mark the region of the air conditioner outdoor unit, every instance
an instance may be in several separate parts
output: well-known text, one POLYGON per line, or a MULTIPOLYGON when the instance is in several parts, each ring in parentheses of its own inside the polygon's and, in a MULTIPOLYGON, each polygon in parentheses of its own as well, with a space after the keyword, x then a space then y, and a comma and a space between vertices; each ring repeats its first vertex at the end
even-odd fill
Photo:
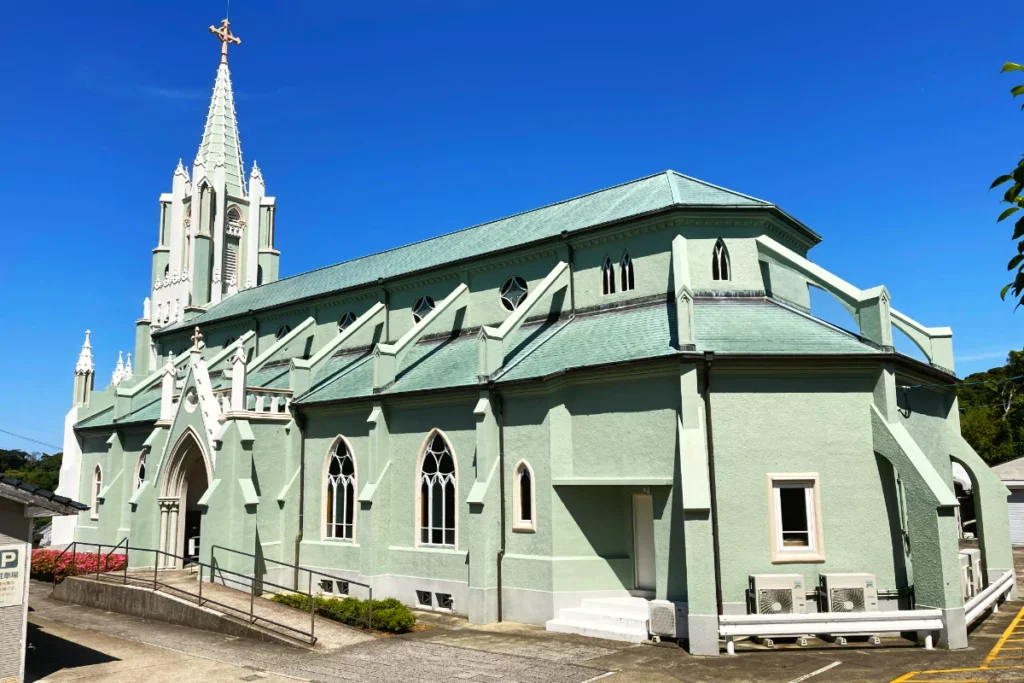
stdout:
POLYGON ((962 598, 965 602, 974 597, 975 594, 972 575, 971 558, 967 553, 959 552, 960 568, 960 578, 962 598))
POLYGON ((806 597, 803 576, 798 574, 768 574, 766 575, 750 575, 749 580, 748 608, 750 613, 757 614, 797 614, 806 612, 806 597))
POLYGON ((985 580, 983 575, 981 559, 981 552, 979 548, 969 548, 960 552, 970 557, 971 563, 971 581, 974 591, 974 595, 980 594, 985 588, 985 580))
POLYGON ((844 573, 827 573, 820 575, 820 609, 824 612, 865 612, 878 610, 878 600, 874 574, 844 573))
POLYGON ((679 604, 665 600, 649 600, 649 628, 652 635, 662 637, 685 638, 688 632, 686 618, 686 609, 684 604, 679 604))

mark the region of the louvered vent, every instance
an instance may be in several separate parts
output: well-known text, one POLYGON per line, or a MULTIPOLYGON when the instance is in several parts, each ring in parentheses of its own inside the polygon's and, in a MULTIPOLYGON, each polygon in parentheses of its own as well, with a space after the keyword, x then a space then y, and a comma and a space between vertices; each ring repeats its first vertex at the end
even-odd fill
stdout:
POLYGON ((762 614, 789 614, 793 613, 792 589, 763 589, 758 592, 758 612, 762 614))
POLYGON ((229 238, 226 243, 224 259, 224 282, 230 284, 232 283, 237 284, 237 267, 238 249, 239 245, 237 239, 229 238))
POLYGON ((860 588, 836 588, 830 590, 830 611, 835 612, 861 612, 865 611, 865 600, 864 589, 860 588))

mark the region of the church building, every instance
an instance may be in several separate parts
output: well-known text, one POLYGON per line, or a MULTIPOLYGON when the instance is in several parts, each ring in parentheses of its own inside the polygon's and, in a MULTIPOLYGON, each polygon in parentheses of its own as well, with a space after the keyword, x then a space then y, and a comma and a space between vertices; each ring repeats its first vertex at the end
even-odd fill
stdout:
MULTIPOLYGON (((602 607, 669 604, 677 623, 666 626, 696 654, 717 654, 728 616, 765 613, 858 609, 855 599, 830 603, 828 582, 856 575, 878 611, 941 610, 940 647, 966 648, 971 596, 964 585, 950 463, 957 460, 972 477, 980 540, 978 591, 1013 570, 1005 487, 961 437, 951 329, 925 326, 897 309, 900 292, 852 284, 812 262, 819 234, 777 205, 669 170, 502 219, 281 279, 275 242, 277 205, 256 165, 243 165, 227 48, 239 42, 226 21, 211 30, 221 42, 221 59, 199 148, 190 167, 179 162, 159 203, 150 291, 135 322, 134 350, 98 391, 88 331, 74 373, 74 403, 66 418, 60 493, 88 505, 87 511, 54 521, 54 544, 76 540, 165 550, 167 567, 208 557, 214 544, 372 584, 375 596, 467 616, 471 622, 517 621, 607 637, 646 639, 656 626, 598 620, 602 607), (823 321, 811 307, 811 286, 832 294, 851 315, 847 330, 823 321), (926 362, 894 351, 894 327, 920 347, 926 362)), ((252 560, 218 555, 218 562, 235 571, 253 572, 252 560)), ((266 579, 288 584, 292 571, 266 563, 266 579)), ((152 553, 132 555, 132 566, 153 566, 152 553)), ((323 589, 343 594, 347 582, 323 589)))

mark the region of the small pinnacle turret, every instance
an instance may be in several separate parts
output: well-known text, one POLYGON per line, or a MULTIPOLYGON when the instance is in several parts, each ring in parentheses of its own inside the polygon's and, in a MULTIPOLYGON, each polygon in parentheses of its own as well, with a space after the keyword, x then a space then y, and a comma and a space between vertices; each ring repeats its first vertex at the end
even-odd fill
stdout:
POLYGON ((85 338, 75 369, 75 375, 84 375, 94 373, 94 364, 91 350, 90 337, 90 331, 86 329, 85 338))
POLYGON ((124 378, 125 369, 124 364, 123 352, 119 350, 119 354, 117 364, 112 374, 111 384, 115 386, 119 384, 124 378))

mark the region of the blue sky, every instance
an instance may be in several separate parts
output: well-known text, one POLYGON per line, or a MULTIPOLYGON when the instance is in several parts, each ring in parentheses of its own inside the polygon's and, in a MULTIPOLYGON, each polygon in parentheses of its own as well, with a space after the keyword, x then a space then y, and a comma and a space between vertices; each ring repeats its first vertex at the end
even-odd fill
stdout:
MULTIPOLYGON (((277 238, 284 276, 539 206, 670 168, 777 203, 825 237, 811 258, 860 287, 888 285, 895 307, 927 325, 952 325, 960 375, 998 364, 1009 348, 1020 348, 1023 316, 997 298, 1011 251, 1010 226, 995 225, 999 199, 987 186, 1024 152, 1016 134, 1024 117, 1007 92, 1016 79, 998 72, 1004 60, 1024 60, 1018 22, 1005 6, 956 2, 767 3, 419 2, 359 3, 234 0, 230 18, 244 44, 232 49, 231 62, 246 170, 256 159, 279 206, 277 238)), ((8 6, 0 36, 5 106, 0 107, 4 172, 0 185, 7 251, 0 274, 4 334, 0 334, 0 429, 60 446, 63 417, 71 403, 73 369, 86 327, 92 330, 98 386, 106 384, 120 348, 130 352, 149 281, 160 193, 169 190, 175 164, 195 157, 218 61, 218 43, 206 30, 223 17, 224 4, 198 1, 81 3, 53 0, 8 6)), ((0 432, 0 447, 51 450, 0 432)), ((842 321, 826 300, 824 311, 842 321)))

